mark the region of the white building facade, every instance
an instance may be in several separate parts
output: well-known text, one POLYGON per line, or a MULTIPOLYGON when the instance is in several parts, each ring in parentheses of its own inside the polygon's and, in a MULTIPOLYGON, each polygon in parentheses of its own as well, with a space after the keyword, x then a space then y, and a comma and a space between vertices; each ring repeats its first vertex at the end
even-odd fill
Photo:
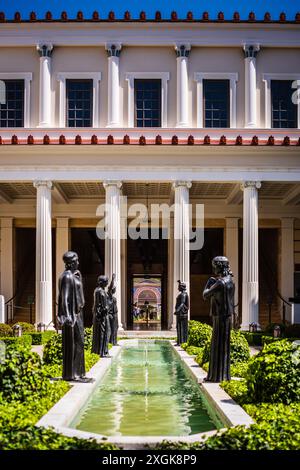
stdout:
POLYGON ((190 318, 209 322, 208 306, 202 299, 203 286, 211 273, 211 257, 224 254, 229 257, 236 284, 236 307, 244 330, 253 322, 262 324, 292 320, 290 300, 300 287, 300 106, 297 89, 300 85, 300 21, 203 21, 88 20, 0 21, 0 79, 5 85, 0 106, 0 289, 7 303, 7 321, 24 320, 49 325, 55 320, 58 276, 63 271, 62 254, 69 249, 78 252, 86 291, 86 323, 91 324, 92 294, 98 274, 116 275, 120 326, 127 330, 133 326, 132 310, 136 280, 154 279, 159 282, 161 318, 157 328, 168 329, 174 326, 173 310, 178 278, 187 283, 191 301, 190 318), (167 226, 161 218, 155 222, 160 238, 134 240, 124 237, 124 229, 135 217, 129 212, 123 213, 121 207, 122 196, 127 196, 127 204, 177 204, 167 226), (204 204, 204 244, 202 249, 189 252, 186 241, 190 229, 196 229, 197 221, 188 217, 188 204, 204 204), (96 227, 100 218, 97 207, 106 201, 113 209, 107 222, 111 237, 105 240, 97 238, 96 227))

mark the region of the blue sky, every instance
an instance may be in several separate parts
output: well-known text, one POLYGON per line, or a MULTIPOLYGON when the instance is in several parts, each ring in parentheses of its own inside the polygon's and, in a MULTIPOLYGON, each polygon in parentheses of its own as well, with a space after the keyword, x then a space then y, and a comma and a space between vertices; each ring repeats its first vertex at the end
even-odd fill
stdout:
POLYGON ((42 18, 47 10, 51 10, 54 17, 59 17, 62 10, 66 10, 70 18, 74 17, 78 10, 82 10, 85 16, 89 17, 94 10, 98 11, 102 17, 107 17, 109 10, 114 10, 117 17, 123 17, 124 11, 129 10, 133 17, 137 17, 140 11, 144 10, 149 17, 153 17, 155 10, 161 10, 163 17, 169 18, 171 10, 176 10, 179 16, 184 18, 188 10, 193 11, 195 17, 199 18, 203 11, 208 11, 213 19, 219 11, 223 11, 226 18, 231 18, 234 11, 239 11, 242 18, 247 18, 250 11, 255 11, 257 19, 262 19, 265 12, 269 11, 275 20, 283 10, 287 15, 287 19, 294 19, 296 12, 300 10, 300 0, 187 0, 115 0, 111 2, 98 0, 88 0, 84 2, 79 0, 0 0, 0 11, 4 11, 7 17, 11 19, 15 11, 20 11, 22 16, 27 17, 32 10, 36 12, 42 18))

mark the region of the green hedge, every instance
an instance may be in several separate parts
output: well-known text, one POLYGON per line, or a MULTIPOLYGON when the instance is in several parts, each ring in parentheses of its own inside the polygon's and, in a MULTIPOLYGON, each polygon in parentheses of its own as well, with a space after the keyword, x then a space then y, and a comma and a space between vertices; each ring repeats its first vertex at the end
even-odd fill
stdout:
POLYGON ((13 335, 13 331, 10 325, 4 323, 0 323, 0 337, 8 337, 13 335))
POLYGON ((31 335, 27 334, 25 334, 19 337, 10 337, 12 336, 6 337, 0 337, 0 341, 2 341, 7 345, 11 345, 11 346, 15 345, 16 346, 21 345, 30 348, 32 344, 32 339, 31 335))
POLYGON ((288 340, 281 340, 264 346, 263 350, 251 359, 249 363, 248 371, 246 376, 247 384, 253 402, 281 402, 287 404, 291 402, 300 400, 300 347, 292 343, 288 340))
POLYGON ((49 331, 41 332, 34 332, 28 333, 32 338, 32 345, 43 345, 47 343, 52 336, 56 334, 57 333, 53 330, 47 330, 49 331))
POLYGON ((245 405, 246 409, 258 422, 247 428, 244 426, 236 426, 208 438, 205 442, 185 443, 170 442, 166 441, 156 447, 158 449, 174 449, 178 450, 182 449, 199 450, 299 450, 300 446, 300 406, 299 403, 288 406, 286 405, 268 405, 264 404, 259 406, 249 405, 245 405))
POLYGON ((262 344, 262 339, 263 333, 261 332, 255 332, 241 331, 241 332, 246 339, 249 345, 254 346, 261 346, 262 344))
POLYGON ((25 333, 34 333, 36 330, 34 325, 26 322, 18 322, 14 324, 12 328, 17 325, 21 326, 22 330, 22 334, 25 333))
POLYGON ((207 341, 210 341, 212 333, 212 326, 197 321, 191 320, 190 319, 188 326, 188 346, 203 347, 204 347, 207 341))

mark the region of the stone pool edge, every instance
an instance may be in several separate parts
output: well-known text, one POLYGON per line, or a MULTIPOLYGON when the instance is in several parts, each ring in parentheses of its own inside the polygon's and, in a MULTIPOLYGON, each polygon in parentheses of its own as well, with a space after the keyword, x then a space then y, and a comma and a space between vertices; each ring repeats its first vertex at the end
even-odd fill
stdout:
POLYGON ((239 405, 222 389, 218 383, 207 383, 203 381, 207 374, 196 362, 193 356, 190 355, 179 346, 177 346, 175 341, 170 341, 173 348, 189 370, 199 385, 206 399, 211 407, 215 409, 217 414, 224 425, 231 427, 241 425, 249 426, 255 422, 246 412, 243 408, 239 405))
MULTIPOLYGON (((129 341, 135 341, 139 339, 133 339, 119 340, 119 346, 113 346, 110 350, 110 358, 103 358, 96 363, 87 374, 87 376, 93 378, 95 382, 86 384, 71 382, 72 387, 38 422, 35 426, 42 427, 51 427, 57 432, 69 437, 75 437, 85 439, 95 439, 98 443, 108 442, 116 445, 126 450, 135 449, 145 449, 147 446, 152 447, 159 444, 164 441, 193 443, 203 440, 215 434, 220 430, 213 430, 187 436, 106 436, 99 434, 83 431, 69 427, 76 416, 88 400, 110 366, 112 362, 120 353, 122 344, 129 341)), ((207 400, 210 406, 215 407, 217 414, 222 422, 227 426, 234 426, 241 424, 248 426, 254 422, 239 405, 217 384, 202 383, 206 373, 194 360, 193 357, 188 354, 172 340, 164 340, 169 342, 180 358, 184 363, 197 381, 207 400)))

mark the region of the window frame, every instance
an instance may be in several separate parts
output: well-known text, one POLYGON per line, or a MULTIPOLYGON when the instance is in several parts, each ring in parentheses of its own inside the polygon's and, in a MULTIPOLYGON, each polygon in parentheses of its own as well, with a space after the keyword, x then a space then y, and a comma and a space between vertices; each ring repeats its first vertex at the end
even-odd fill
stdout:
POLYGON ((93 99, 92 116, 92 124, 91 128, 96 128, 100 127, 100 86, 99 82, 101 81, 102 76, 102 72, 96 72, 92 73, 88 72, 61 72, 57 74, 57 79, 59 83, 59 128, 66 128, 66 112, 67 108, 66 104, 67 100, 66 89, 66 80, 71 79, 79 80, 82 79, 89 79, 93 80, 93 91, 92 95, 93 99))
POLYGON ((225 128, 230 128, 230 81, 227 79, 204 79, 203 82, 203 126, 206 128, 219 128, 217 129, 224 128, 221 126, 216 127, 212 126, 204 126, 206 119, 206 115, 205 117, 206 112, 206 108, 205 101, 206 103, 205 90, 205 82, 209 82, 213 81, 226 82, 227 90, 227 107, 226 111, 227 115, 227 126, 225 126, 225 128))
POLYGON ((135 100, 134 79, 161 79, 161 128, 167 128, 167 117, 168 95, 168 81, 170 77, 170 72, 129 72, 131 73, 126 73, 125 78, 128 82, 128 128, 134 128, 135 120, 135 100))
MULTIPOLYGON (((146 127, 161 127, 162 121, 161 99, 161 79, 151 79, 147 78, 147 79, 136 78, 134 81, 134 98, 135 102, 134 111, 134 121, 135 127, 143 128, 146 127), (136 86, 136 81, 144 82, 155 82, 160 84, 159 88, 158 86, 159 92, 159 101, 160 101, 159 105, 159 109, 160 115, 158 119, 160 121, 160 125, 156 126, 143 126, 141 127, 137 126, 137 119, 138 121, 137 114, 137 90, 135 84, 136 86)), ((144 122, 144 117, 143 120, 144 122)))
POLYGON ((237 128, 237 91, 238 73, 230 73, 208 72, 194 72, 194 81, 196 82, 197 92, 197 100, 196 104, 197 114, 197 120, 196 124, 197 128, 204 128, 204 93, 203 80, 229 80, 229 104, 230 108, 229 113, 229 128, 237 128))
POLYGON ((14 72, 12 73, 0 73, 0 80, 24 80, 24 103, 23 105, 24 109, 24 113, 23 122, 24 126, 20 128, 31 128, 31 118, 30 114, 31 102, 31 98, 30 94, 31 90, 31 83, 33 75, 31 72, 14 72))
MULTIPOLYGON (((90 79, 73 79, 75 78, 69 79, 67 77, 66 82, 66 124, 65 122, 66 127, 70 128, 83 127, 92 127, 93 121, 93 81, 90 79), (77 83, 89 83, 89 91, 91 99, 89 106, 90 118, 89 116, 90 122, 90 126, 69 126, 68 123, 71 119, 68 114, 70 110, 69 105, 69 101, 72 101, 69 99, 68 92, 68 87, 70 82, 77 83)), ((75 117, 73 121, 76 121, 75 117)), ((83 121, 86 118, 82 118, 83 121)))
MULTIPOLYGON (((289 80, 293 81, 300 80, 300 74, 290 73, 292 74, 286 73, 266 73, 262 75, 262 80, 265 85, 265 128, 272 129, 271 124, 272 126, 272 111, 271 90, 271 80, 289 80)), ((292 129, 300 129, 300 103, 298 103, 297 118, 297 127, 292 129)), ((273 128, 276 129, 281 129, 279 128, 273 128)), ((295 90, 296 92, 296 87, 295 90)))

